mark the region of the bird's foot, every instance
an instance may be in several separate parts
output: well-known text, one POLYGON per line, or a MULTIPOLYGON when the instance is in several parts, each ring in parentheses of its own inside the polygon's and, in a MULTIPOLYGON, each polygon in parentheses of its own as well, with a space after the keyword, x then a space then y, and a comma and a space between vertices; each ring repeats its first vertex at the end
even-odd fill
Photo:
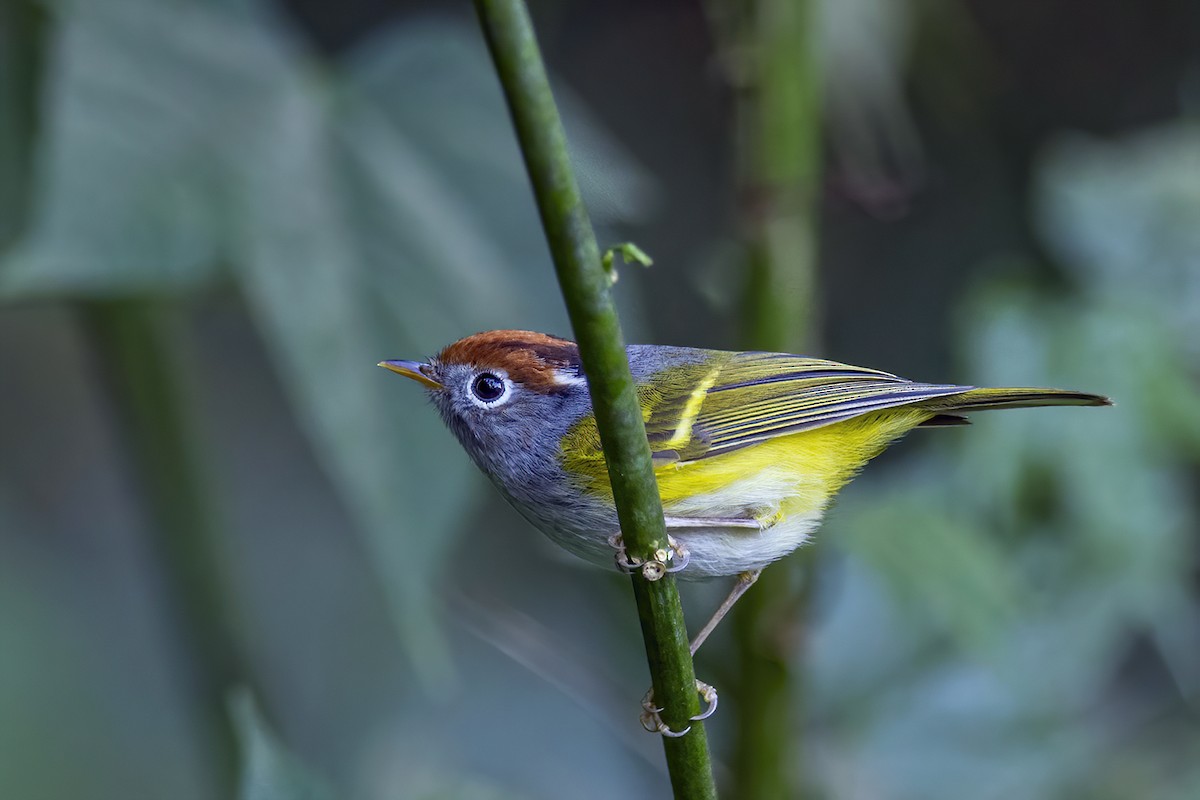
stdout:
POLYGON ((675 573, 680 572, 687 567, 690 562, 690 553, 687 548, 673 537, 668 534, 667 539, 670 552, 668 556, 668 561, 672 562, 666 569, 667 573, 675 573))
MULTIPOLYGON (((648 732, 655 733, 672 738, 682 737, 691 730, 690 724, 681 731, 672 731, 662 719, 660 715, 664 709, 656 706, 653 701, 653 688, 644 695, 641 706, 643 710, 639 718, 644 729, 648 732)), ((689 719, 692 721, 702 721, 708 719, 716 711, 718 704, 718 695, 714 687, 699 680, 695 681, 696 690, 706 704, 705 710, 689 719)))
POLYGON ((618 570, 626 574, 630 574, 642 567, 645 562, 641 559, 629 555, 625 547, 621 533, 618 531, 608 537, 608 544, 615 550, 615 562, 618 570))
POLYGON ((619 531, 608 537, 608 543, 615 551, 615 562, 619 570, 627 574, 640 570, 647 581, 655 581, 661 579, 664 575, 678 572, 686 568, 690 560, 690 555, 687 549, 672 536, 667 536, 668 548, 658 548, 651 559, 645 560, 628 554, 619 531))

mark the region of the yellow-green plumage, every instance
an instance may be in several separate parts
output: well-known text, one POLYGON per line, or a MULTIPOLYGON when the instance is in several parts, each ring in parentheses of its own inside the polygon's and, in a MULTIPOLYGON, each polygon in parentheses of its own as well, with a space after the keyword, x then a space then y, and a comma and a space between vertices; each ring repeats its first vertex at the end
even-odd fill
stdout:
MULTIPOLYGON (((887 373, 821 360, 778 354, 712 352, 700 362, 666 366, 639 382, 638 390, 665 512, 669 517, 756 520, 761 528, 757 560, 766 562, 793 550, 814 528, 833 495, 886 446, 915 427, 931 424, 966 424, 957 412, 1043 405, 1104 405, 1108 401, 1095 395, 1047 389, 981 389, 965 386, 914 383, 887 373)), ((583 492, 611 501, 611 491, 593 417, 579 421, 561 442, 563 468, 577 479, 583 492)), ((747 553, 747 531, 708 531, 726 539, 728 547, 716 547, 713 561, 723 560, 726 549, 747 553)), ((691 545, 693 554, 705 548, 691 545)))

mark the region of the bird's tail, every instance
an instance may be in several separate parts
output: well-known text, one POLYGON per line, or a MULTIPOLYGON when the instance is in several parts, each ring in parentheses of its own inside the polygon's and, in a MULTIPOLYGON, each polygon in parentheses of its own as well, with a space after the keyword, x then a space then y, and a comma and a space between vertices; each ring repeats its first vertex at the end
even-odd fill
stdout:
POLYGON ((975 388, 959 394, 933 398, 914 405, 941 414, 951 414, 996 409, 1061 405, 1078 406, 1108 406, 1113 404, 1109 398, 1094 394, 1064 390, 1036 388, 975 388))

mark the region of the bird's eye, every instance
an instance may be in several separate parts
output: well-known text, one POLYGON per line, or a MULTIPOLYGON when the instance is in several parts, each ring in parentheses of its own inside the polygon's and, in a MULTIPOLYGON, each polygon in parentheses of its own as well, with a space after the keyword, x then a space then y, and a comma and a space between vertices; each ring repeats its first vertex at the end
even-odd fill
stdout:
POLYGON ((476 376, 471 383, 471 391, 475 398, 489 405, 495 404, 505 394, 507 389, 505 381, 497 375, 485 372, 476 376))

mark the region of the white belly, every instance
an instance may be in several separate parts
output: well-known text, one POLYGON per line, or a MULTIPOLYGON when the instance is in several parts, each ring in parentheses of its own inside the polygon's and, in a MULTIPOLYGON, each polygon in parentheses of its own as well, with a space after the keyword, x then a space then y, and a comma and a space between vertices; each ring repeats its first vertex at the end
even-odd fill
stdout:
MULTIPOLYGON (((733 575, 761 568, 789 554, 809 539, 824 514, 824 498, 811 497, 794 473, 782 470, 765 470, 752 478, 733 482, 716 492, 699 495, 668 505, 664 510, 669 522, 678 521, 680 525, 668 524, 668 533, 689 550, 689 565, 676 576, 690 580, 733 575), (804 514, 785 507, 781 514, 780 497, 786 504, 805 496, 803 505, 814 510, 804 514), (688 520, 741 520, 742 526, 704 525, 688 520)), ((579 504, 568 513, 547 513, 546 509, 513 501, 518 510, 560 546, 600 566, 612 567, 614 553, 607 539, 617 528, 615 510, 608 504, 579 504)))
POLYGON ((677 576, 688 580, 733 575, 747 571, 760 569, 789 554, 808 540, 820 521, 823 512, 819 511, 809 515, 792 515, 766 528, 725 527, 681 528, 672 527, 667 530, 680 544, 687 548, 690 558, 688 566, 677 576))
POLYGON ((664 510, 668 517, 683 518, 678 521, 686 526, 687 518, 732 519, 759 523, 752 527, 682 527, 669 526, 668 532, 688 548, 691 558, 690 565, 679 577, 696 578, 733 575, 745 571, 760 569, 787 555, 809 539, 824 514, 825 498, 805 485, 804 479, 792 470, 768 468, 751 477, 731 483, 714 492, 699 494, 671 504, 664 510), (797 510, 797 505, 810 510, 806 513, 797 510))

